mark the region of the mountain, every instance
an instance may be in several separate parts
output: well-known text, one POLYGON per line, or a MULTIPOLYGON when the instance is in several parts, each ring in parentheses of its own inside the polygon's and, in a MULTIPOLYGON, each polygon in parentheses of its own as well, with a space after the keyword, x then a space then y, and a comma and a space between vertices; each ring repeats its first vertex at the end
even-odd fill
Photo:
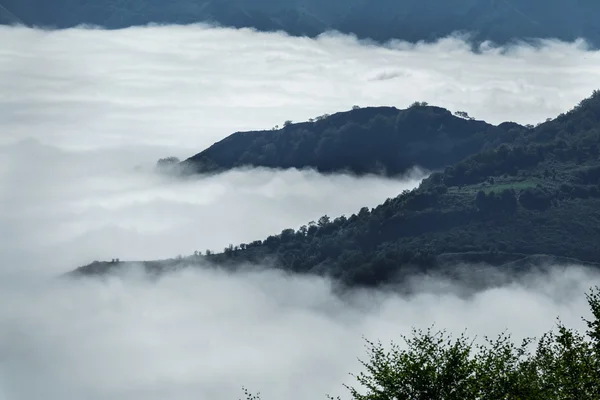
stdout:
POLYGON ((594 0, 467 0, 334 0, 327 1, 307 0, 171 0, 41 0, 3 0, 2 5, 25 24, 63 28, 84 24, 92 24, 112 29, 153 23, 184 24, 200 22, 210 22, 229 27, 248 27, 263 31, 284 31, 291 35, 309 36, 313 37, 330 30, 356 34, 360 38, 369 38, 380 42, 397 39, 415 42, 421 40, 430 41, 457 32, 470 32, 475 42, 490 40, 501 44, 531 38, 556 38, 569 41, 585 37, 595 48, 600 46, 600 28, 595 16, 600 15, 600 3, 594 0))
POLYGON ((404 111, 391 107, 353 108, 353 110, 319 117, 309 122, 295 124, 287 121, 282 129, 251 132, 237 132, 181 163, 181 167, 188 172, 209 173, 240 167, 301 168, 313 168, 322 173, 349 171, 356 174, 381 173, 392 176, 400 174, 417 165, 429 169, 442 168, 486 148, 513 141, 528 129, 515 123, 505 123, 495 127, 487 123, 453 115, 447 109, 416 103, 404 111))
MULTIPOLYGON (((264 239, 226 248, 222 253, 191 256, 186 258, 143 263, 148 270, 159 272, 183 265, 210 263, 231 268, 254 263, 267 263, 290 272, 328 275, 347 285, 377 285, 392 282, 413 271, 443 271, 461 263, 484 263, 514 270, 550 262, 597 264, 600 260, 600 158, 600 91, 594 91, 592 96, 584 100, 571 111, 536 127, 525 131, 509 144, 503 143, 494 148, 490 146, 451 165, 425 179, 417 189, 403 193, 370 210, 366 206, 351 216, 323 217, 297 229, 290 228, 264 239)), ((74 274, 100 274, 130 265, 126 263, 96 263, 77 268, 74 274)))
POLYGON ((23 21, 22 21, 10 11, 4 7, 0 4, 0 25, 4 25, 23 24, 23 21))

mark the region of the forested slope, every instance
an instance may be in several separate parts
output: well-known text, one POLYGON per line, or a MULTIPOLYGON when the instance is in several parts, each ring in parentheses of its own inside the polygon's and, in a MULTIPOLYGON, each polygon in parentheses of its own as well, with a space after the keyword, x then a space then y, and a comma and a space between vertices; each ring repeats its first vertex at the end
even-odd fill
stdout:
MULTIPOLYGON (((363 208, 350 216, 322 217, 299 228, 292 227, 265 239, 228 247, 222 253, 192 256, 184 260, 172 260, 145 264, 152 269, 169 268, 177 264, 211 263, 230 266, 269 261, 276 267, 295 272, 325 274, 351 285, 376 285, 392 281, 416 268, 423 270, 440 269, 459 262, 483 262, 493 265, 519 266, 519 262, 543 255, 552 258, 574 259, 593 264, 600 261, 600 147, 600 90, 571 111, 524 133, 509 145, 504 144, 471 155, 424 180, 418 189, 405 192, 372 209, 363 208)), ((97 263, 80 268, 76 273, 101 273, 123 264, 97 263)))
POLYGON ((596 19, 600 12, 600 3, 594 0, 529 0, 332 0, 326 2, 319 0, 267 0, 255 1, 233 0, 49 0, 2 0, 1 4, 15 16, 1 22, 8 23, 17 20, 29 25, 64 28, 85 24, 99 25, 108 28, 121 28, 152 23, 183 24, 202 22, 211 22, 230 27, 248 27, 263 31, 284 31, 291 35, 316 36, 327 31, 334 30, 380 41, 399 39, 413 42, 435 40, 455 32, 470 32, 475 43, 490 40, 501 44, 532 38, 554 38, 571 41, 579 37, 587 38, 597 48, 600 44, 600 26, 596 19))
POLYGON ((417 103, 406 110, 399 110, 393 107, 367 107, 320 117, 309 122, 297 123, 286 122, 283 128, 273 130, 235 133, 181 163, 186 171, 201 173, 217 172, 239 167, 297 168, 313 168, 321 172, 349 171, 357 174, 372 173, 395 175, 402 173, 416 165, 430 169, 436 169, 449 165, 481 150, 517 140, 528 129, 514 123, 505 123, 495 127, 487 123, 453 115, 446 109, 417 103))

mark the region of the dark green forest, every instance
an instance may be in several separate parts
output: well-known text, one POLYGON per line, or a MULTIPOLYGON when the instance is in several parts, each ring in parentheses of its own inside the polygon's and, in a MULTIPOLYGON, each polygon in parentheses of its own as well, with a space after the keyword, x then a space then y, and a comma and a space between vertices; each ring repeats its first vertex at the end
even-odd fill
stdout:
MULTIPOLYGON (((600 91, 594 91, 592 96, 582 101, 569 112, 533 128, 525 128, 509 123, 509 128, 493 128, 485 123, 455 119, 441 109, 418 105, 404 113, 388 109, 390 115, 442 117, 466 127, 481 126, 489 130, 490 143, 481 143, 483 150, 467 156, 426 178, 417 189, 404 192, 371 209, 364 207, 350 216, 322 216, 299 227, 291 227, 266 238, 229 246, 219 253, 197 251, 189 257, 144 263, 148 269, 158 271, 179 265, 210 264, 232 268, 250 264, 267 264, 295 273, 309 273, 329 276, 346 285, 375 286, 396 281, 416 271, 441 271, 460 262, 482 263, 507 269, 516 269, 544 260, 559 263, 579 262, 594 265, 600 260, 600 248, 597 244, 600 237, 600 91)), ((103 273, 128 264, 96 262, 75 270, 76 275, 103 273)), ((360 115, 357 111, 372 112, 366 109, 336 115, 340 118, 360 115)))
POLYGON ((284 122, 283 127, 265 131, 237 132, 181 163, 182 167, 188 172, 209 173, 240 167, 297 168, 313 168, 322 173, 337 172, 351 172, 357 174, 375 173, 394 176, 405 172, 416 165, 429 169, 443 168, 481 150, 495 147, 502 143, 512 143, 528 129, 515 123, 505 123, 498 126, 455 115, 446 109, 417 103, 405 110, 399 110, 393 107, 380 107, 354 108, 350 111, 321 116, 304 123, 284 122))
POLYGON ((253 1, 235 0, 22 0, 1 0, 0 5, 0 23, 19 23, 35 26, 66 28, 84 24, 91 24, 111 29, 155 23, 182 24, 209 22, 228 27, 256 29, 260 31, 284 31, 291 35, 314 37, 324 32, 334 30, 381 42, 397 39, 413 42, 437 40, 454 32, 470 33, 474 44, 489 40, 502 44, 532 38, 555 38, 572 41, 580 37, 585 38, 595 47, 600 46, 600 27, 595 16, 600 15, 600 3, 594 0, 520 0, 327 0, 257 0, 253 1))

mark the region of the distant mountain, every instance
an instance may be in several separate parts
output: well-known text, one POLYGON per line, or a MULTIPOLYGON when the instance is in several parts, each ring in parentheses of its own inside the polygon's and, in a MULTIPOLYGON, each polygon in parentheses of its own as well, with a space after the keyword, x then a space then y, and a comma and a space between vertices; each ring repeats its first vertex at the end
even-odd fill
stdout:
MULTIPOLYGON (((120 28, 151 23, 169 23, 184 24, 200 22, 211 22, 230 27, 250 27, 262 31, 284 31, 292 35, 315 36, 330 30, 356 34, 359 38, 370 38, 377 41, 400 39, 413 42, 421 40, 430 41, 457 32, 470 32, 475 42, 490 40, 501 44, 531 38, 555 38, 570 41, 580 37, 585 38, 596 47, 600 47, 600 24, 596 23, 600 11, 600 2, 593 0, 340 0, 170 0, 2 0, 3 6, 25 24, 63 28, 84 24, 92 24, 110 28, 120 28)), ((5 18, 4 23, 14 22, 5 18)))
MULTIPOLYGON (((597 266, 600 260, 600 122, 600 90, 567 113, 527 131, 515 126, 521 134, 510 142, 494 147, 488 146, 424 180, 417 189, 405 192, 372 209, 363 208, 351 216, 323 217, 297 229, 290 228, 264 239, 229 247, 221 253, 204 255, 198 254, 186 258, 143 263, 149 271, 161 272, 182 266, 207 263, 234 268, 253 263, 267 263, 290 272, 328 275, 347 285, 378 285, 391 282, 415 271, 448 271, 462 263, 483 263, 513 270, 551 262, 569 263, 581 262, 597 266)), ((131 265, 127 263, 102 263, 98 262, 76 269, 75 275, 100 274, 131 265)), ((434 118, 439 109, 425 107, 415 111, 433 113, 434 118)))
POLYGON ((358 108, 345 112, 322 116, 308 122, 298 123, 286 122, 283 128, 264 131, 237 132, 179 164, 188 172, 210 173, 240 167, 298 168, 310 167, 324 173, 346 171, 358 174, 372 173, 391 175, 400 174, 417 165, 429 169, 443 168, 485 148, 513 141, 528 129, 515 123, 504 123, 497 127, 484 122, 456 116, 446 109, 417 103, 406 110, 399 110, 393 107, 378 107, 358 108))
POLYGON ((24 22, 14 15, 11 11, 7 9, 0 3, 0 25, 4 25, 23 24, 24 22))

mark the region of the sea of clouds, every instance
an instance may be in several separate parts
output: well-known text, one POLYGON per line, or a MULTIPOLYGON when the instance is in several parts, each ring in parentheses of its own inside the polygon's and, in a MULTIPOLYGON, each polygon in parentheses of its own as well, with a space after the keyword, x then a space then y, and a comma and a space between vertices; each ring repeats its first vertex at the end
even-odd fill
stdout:
POLYGON ((557 315, 571 326, 582 327, 580 316, 588 313, 583 293, 600 279, 597 273, 574 266, 466 296, 460 295, 464 288, 433 277, 413 280, 413 295, 361 291, 341 300, 332 293, 330 281, 314 277, 294 277, 267 270, 230 274, 216 270, 186 270, 153 282, 136 271, 103 279, 65 280, 56 276, 94 260, 138 260, 164 258, 256 240, 328 215, 352 214, 363 206, 374 206, 406 189, 415 187, 428 172, 416 169, 402 178, 323 176, 311 171, 235 170, 219 175, 182 179, 156 174, 153 168, 157 158, 168 156, 188 157, 235 131, 269 128, 288 119, 298 121, 360 105, 392 105, 402 108, 417 100, 469 113, 481 120, 535 123, 564 112, 589 95, 600 78, 600 52, 587 51, 582 43, 545 42, 541 47, 488 48, 475 55, 461 39, 449 38, 430 45, 391 44, 377 48, 346 36, 326 35, 316 40, 202 26, 166 26, 109 31, 86 29, 50 31, 0 26, 0 400, 125 399, 239 399, 242 385, 263 393, 263 399, 312 399, 345 392, 342 386, 360 366, 356 358, 364 355, 362 336, 386 341, 417 327, 437 326, 458 334, 466 328, 474 335, 495 335, 507 329, 517 336, 537 335, 552 328, 557 315))
POLYGON ((34 135, 53 145, 89 148, 138 145, 143 134, 145 143, 179 148, 182 156, 205 147, 237 130, 268 129, 287 120, 298 121, 359 106, 392 105, 403 109, 415 101, 424 101, 456 111, 466 111, 474 117, 496 124, 507 120, 534 124, 568 110, 590 94, 600 80, 600 51, 586 51, 584 42, 567 43, 544 41, 539 48, 523 46, 501 48, 483 47, 480 54, 471 53, 469 44, 457 38, 446 38, 434 44, 392 43, 385 47, 362 44, 349 36, 325 35, 318 39, 294 38, 275 33, 257 33, 250 30, 219 29, 197 26, 140 27, 114 31, 76 29, 48 31, 0 26, 0 93, 3 143, 34 135))

